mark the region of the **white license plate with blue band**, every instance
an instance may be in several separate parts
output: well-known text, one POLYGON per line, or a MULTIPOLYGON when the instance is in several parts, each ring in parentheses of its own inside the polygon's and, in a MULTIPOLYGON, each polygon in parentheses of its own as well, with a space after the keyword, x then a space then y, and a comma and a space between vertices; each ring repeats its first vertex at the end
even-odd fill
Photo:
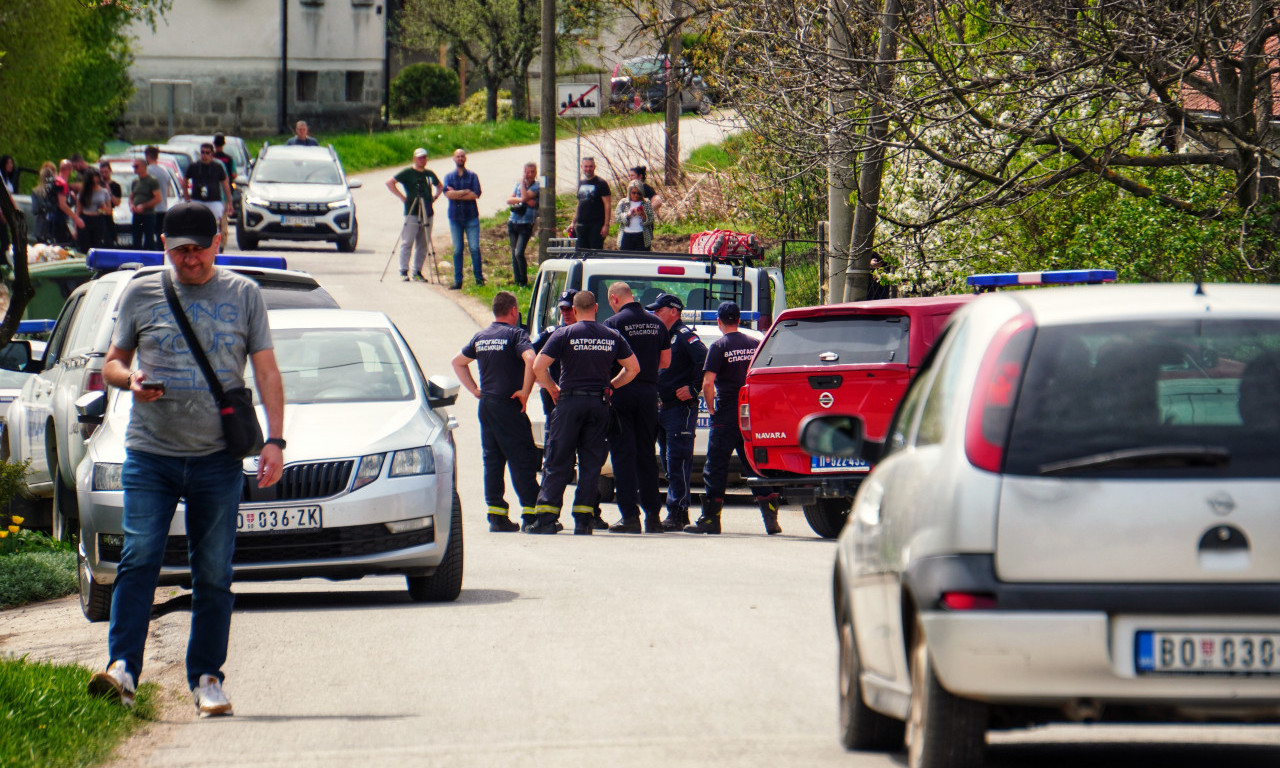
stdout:
POLYGON ((1273 675, 1280 674, 1280 633, 1252 632, 1198 632, 1138 631, 1135 638, 1135 665, 1139 674, 1230 674, 1273 675))
POLYGON ((321 529, 321 506, 302 506, 249 510, 243 510, 237 514, 237 533, 274 532, 315 529, 321 529))
POLYGON ((838 472, 869 472, 869 465, 864 460, 851 458, 842 458, 819 456, 811 456, 811 472, 815 473, 838 472))

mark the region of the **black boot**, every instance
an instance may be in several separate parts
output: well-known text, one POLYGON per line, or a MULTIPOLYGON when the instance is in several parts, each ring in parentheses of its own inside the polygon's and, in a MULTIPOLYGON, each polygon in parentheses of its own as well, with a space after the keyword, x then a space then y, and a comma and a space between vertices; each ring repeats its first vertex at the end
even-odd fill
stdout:
POLYGON ((527 533, 532 526, 536 523, 536 514, 530 513, 526 513, 521 515, 521 530, 527 533))
POLYGON ((704 498, 700 517, 697 522, 684 528, 685 533, 708 534, 717 535, 721 533, 721 524, 720 517, 723 504, 723 500, 711 500, 704 498))
POLYGON ((521 526, 510 520, 507 514, 503 514, 489 513, 488 516, 490 532, 513 532, 519 530, 521 526))
POLYGON ((594 530, 609 530, 609 525, 603 519, 600 509, 598 507, 594 510, 591 521, 594 530))
POLYGON ((659 512, 646 512, 644 519, 644 531, 648 534, 660 534, 666 532, 659 512))
POLYGON ((625 516, 617 523, 608 528, 610 533, 625 533, 638 534, 642 533, 641 522, 638 514, 630 517, 625 516))
POLYGON ((758 499, 758 502, 767 535, 773 535, 780 534, 782 531, 778 522, 778 512, 780 499, 777 493, 772 495, 758 499))
POLYGON ((690 522, 687 509, 670 509, 668 513, 667 517, 662 523, 663 528, 667 531, 682 531, 690 522))
POLYGON ((559 514, 555 513, 539 513, 535 522, 526 532, 530 534, 541 535, 553 535, 563 528, 558 521, 559 514))
POLYGON ((593 515, 584 513, 574 513, 573 516, 575 523, 573 535, 592 535, 594 527, 592 523, 593 515))

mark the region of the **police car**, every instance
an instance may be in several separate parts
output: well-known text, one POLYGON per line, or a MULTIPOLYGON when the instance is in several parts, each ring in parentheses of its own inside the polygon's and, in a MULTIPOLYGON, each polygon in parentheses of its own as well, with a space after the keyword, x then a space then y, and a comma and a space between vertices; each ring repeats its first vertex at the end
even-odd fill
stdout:
MULTIPOLYGON (((693 328, 707 347, 720 337, 715 310, 723 300, 735 301, 742 310, 742 331, 758 339, 787 304, 781 269, 751 266, 750 257, 711 257, 700 254, 587 250, 554 247, 549 250, 558 257, 540 263, 525 327, 533 341, 555 329, 559 323, 558 298, 567 289, 592 291, 600 305, 596 320, 602 322, 613 314, 606 297, 609 285, 620 280, 626 282, 641 305, 648 306, 662 293, 678 296, 684 303, 683 322, 693 328)), ((705 460, 710 425, 705 403, 700 401, 694 452, 694 470, 697 474, 705 460)), ((530 398, 528 409, 536 446, 543 448, 546 421, 539 398, 530 398)), ((602 502, 612 499, 612 470, 607 462, 601 474, 602 502)))

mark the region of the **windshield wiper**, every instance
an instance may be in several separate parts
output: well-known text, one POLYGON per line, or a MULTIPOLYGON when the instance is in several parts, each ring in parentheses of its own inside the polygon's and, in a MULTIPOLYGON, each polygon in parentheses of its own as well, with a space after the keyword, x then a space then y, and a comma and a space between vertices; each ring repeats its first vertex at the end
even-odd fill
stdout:
POLYGON ((1230 451, 1225 447, 1198 445, 1176 445, 1172 446, 1152 446, 1097 453, 1076 458, 1042 464, 1039 468, 1040 475, 1063 474, 1081 470, 1103 468, 1155 467, 1184 467, 1195 466, 1206 467, 1223 466, 1230 462, 1230 451))

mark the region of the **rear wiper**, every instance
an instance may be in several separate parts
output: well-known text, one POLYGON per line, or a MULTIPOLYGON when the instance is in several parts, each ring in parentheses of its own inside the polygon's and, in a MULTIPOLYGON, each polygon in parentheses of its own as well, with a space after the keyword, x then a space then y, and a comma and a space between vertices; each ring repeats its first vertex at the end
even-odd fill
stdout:
POLYGON ((1081 470, 1103 468, 1152 467, 1224 466, 1230 462, 1230 451, 1225 447, 1198 445, 1183 445, 1179 446, 1154 446, 1105 452, 1044 464, 1039 467, 1039 474, 1044 475, 1062 474, 1081 470))

